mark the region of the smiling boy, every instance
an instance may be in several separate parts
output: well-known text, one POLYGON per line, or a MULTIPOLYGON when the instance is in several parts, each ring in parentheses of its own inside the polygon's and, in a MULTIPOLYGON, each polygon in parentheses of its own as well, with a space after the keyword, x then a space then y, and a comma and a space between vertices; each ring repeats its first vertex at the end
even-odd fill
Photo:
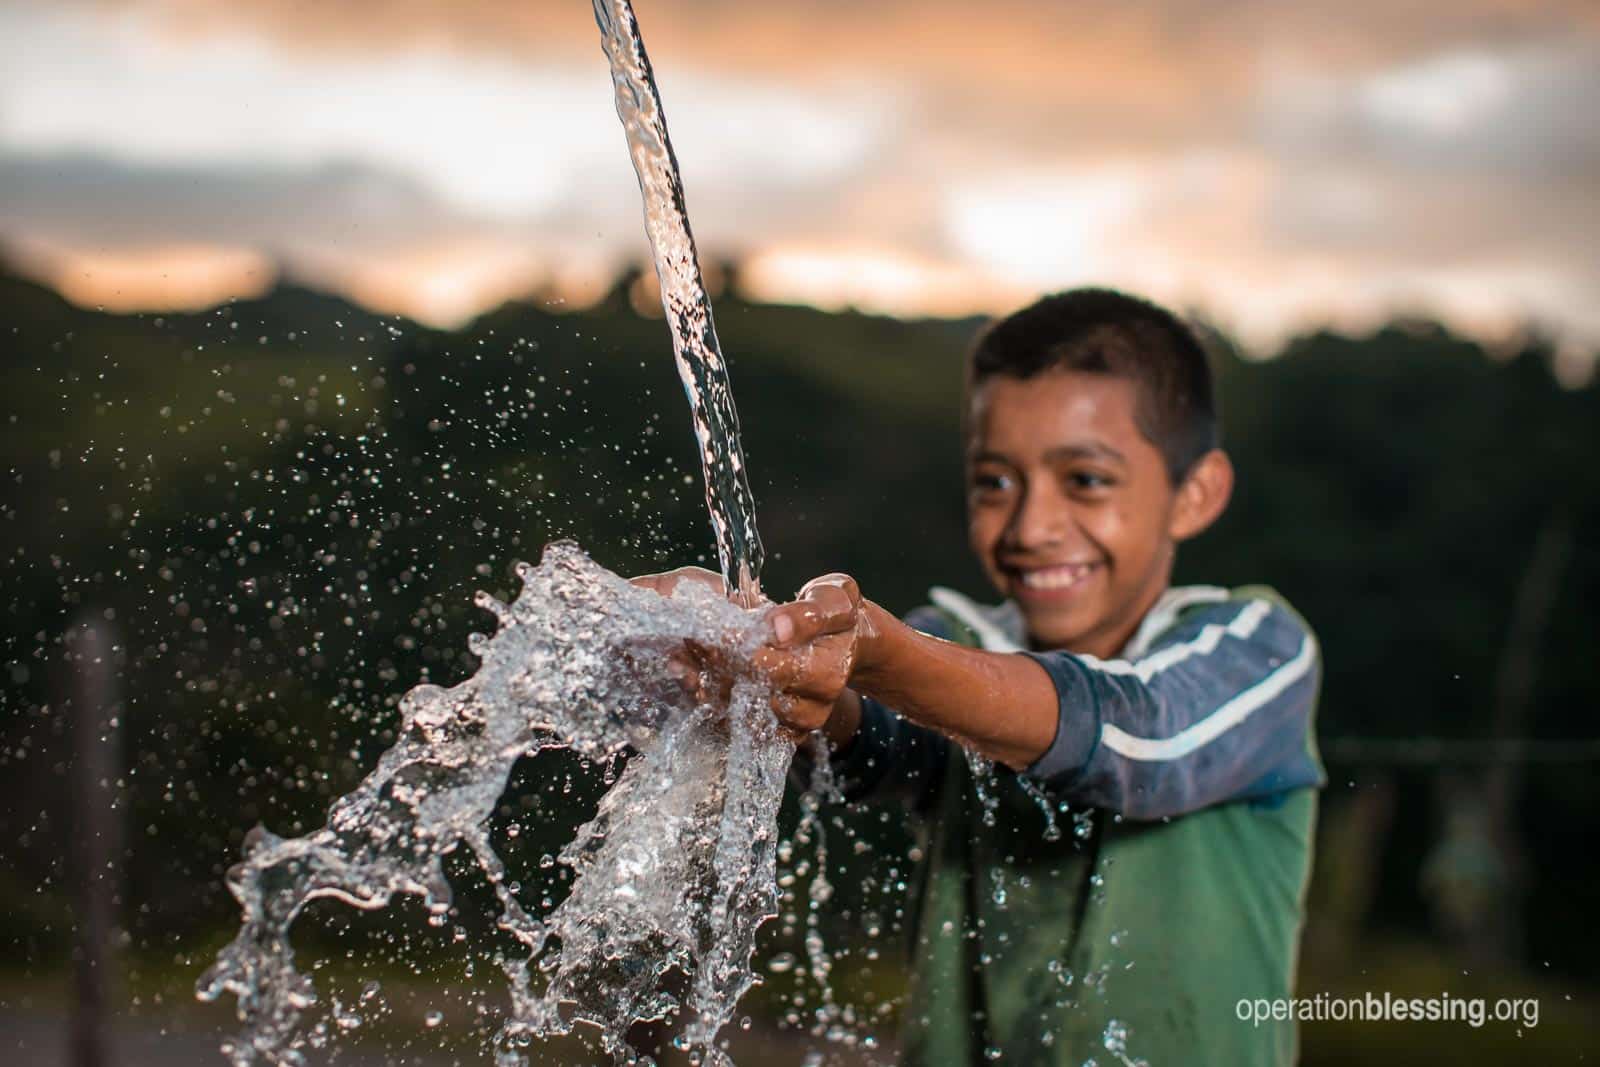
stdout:
POLYGON ((813 580, 794 603, 772 609, 766 664, 782 691, 777 713, 791 731, 823 730, 847 801, 897 797, 925 816, 929 839, 914 902, 913 987, 905 1012, 905 1063, 1019 1063, 1282 1064, 1296 1057, 1292 1022, 1251 1027, 1235 1015, 1239 1001, 1291 996, 1321 770, 1312 732, 1321 661, 1307 626, 1269 590, 1169 586, 1177 545, 1207 529, 1226 508, 1234 473, 1219 443, 1210 372, 1201 345, 1181 320, 1146 302, 1107 290, 1080 290, 1049 297, 995 324, 980 337, 969 360, 966 423, 970 545, 1005 603, 989 609, 942 588, 904 623, 872 602, 843 574, 813 580))

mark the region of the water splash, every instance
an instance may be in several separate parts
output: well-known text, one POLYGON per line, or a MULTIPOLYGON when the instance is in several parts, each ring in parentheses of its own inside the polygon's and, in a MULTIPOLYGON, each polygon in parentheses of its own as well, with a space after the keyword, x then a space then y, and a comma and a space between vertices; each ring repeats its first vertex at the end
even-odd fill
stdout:
POLYGON ((1102 1034, 1101 1042, 1105 1049, 1124 1067, 1149 1067, 1146 1060, 1130 1057, 1127 1048, 1130 1028, 1118 1020, 1112 1019, 1107 1024, 1102 1034))
POLYGON ((975 795, 979 802, 982 824, 991 829, 996 826, 999 807, 999 782, 993 762, 974 749, 963 747, 962 751, 969 769, 975 795))
POLYGON ((1031 778, 1020 774, 1016 780, 1023 793, 1031 799, 1040 811, 1045 822, 1042 839, 1047 842, 1059 841, 1062 835, 1057 819, 1058 814, 1067 814, 1069 810, 1066 804, 1053 799, 1031 778))
POLYGON ((738 422, 727 366, 721 351, 688 220, 682 181, 669 136, 661 100, 630 0, 593 0, 593 8, 612 73, 617 111, 624 127, 643 200, 645 220, 667 320, 671 325, 676 364, 688 400, 701 457, 708 506, 724 577, 746 607, 757 604, 763 552, 755 521, 754 505, 739 439, 738 422))
MULTIPOLYGON (((754 979, 750 964, 756 931, 776 908, 776 818, 791 750, 769 711, 770 688, 748 660, 764 631, 754 615, 685 584, 683 594, 667 600, 633 588, 568 545, 551 548, 538 568, 519 568, 525 588, 510 607, 480 596, 499 621, 497 634, 470 642, 483 665, 454 689, 420 686, 404 698, 401 738, 358 789, 335 803, 323 830, 287 841, 257 828, 227 882, 245 912, 242 930, 198 984, 203 999, 235 994, 244 1033, 223 1049, 237 1065, 303 1063, 302 1015, 318 1001, 311 979, 296 970, 288 930, 309 901, 327 896, 366 910, 385 906, 396 893, 419 895, 441 921, 451 904, 441 859, 463 845, 482 868, 500 901, 500 925, 526 952, 502 962, 510 983, 511 1012, 497 1039, 497 1062, 519 1064, 530 1041, 586 1023, 599 1028, 604 1048, 624 1057, 624 1032, 635 1021, 686 1015, 685 1041, 706 1063, 726 1062, 714 1041, 754 979), (517 759, 551 747, 568 747, 592 761, 611 761, 631 747, 638 755, 559 859, 576 874, 569 897, 543 921, 523 909, 489 838, 488 821, 517 759), (687 639, 718 644, 735 669, 724 714, 704 706, 687 707, 665 672, 667 650, 687 639), (661 981, 674 968, 691 977, 682 1005, 661 981)), ((723 574, 744 609, 760 605, 761 552, 728 373, 700 272, 660 98, 629 0, 593 0, 636 173, 680 378, 690 405, 723 574)))
POLYGON ((478 602, 498 617, 498 632, 469 642, 482 662, 475 675, 450 690, 423 684, 406 695, 399 739, 359 787, 333 804, 325 828, 288 840, 257 828, 227 880, 243 911, 243 927, 196 986, 203 1000, 234 994, 243 1031, 223 1048, 235 1065, 304 1063, 302 1016, 319 1001, 311 978, 296 971, 289 927, 310 900, 329 897, 362 909, 382 908, 396 893, 418 895, 441 921, 452 903, 442 858, 465 846, 492 883, 502 909, 498 924, 524 947, 525 955, 502 961, 510 982, 511 1012, 497 1040, 497 1063, 517 1064, 531 1039, 569 1031, 579 1021, 599 1027, 603 1047, 622 1056, 624 1031, 634 1020, 686 1015, 686 1039, 710 1063, 726 1062, 713 1041, 754 979, 750 961, 758 926, 775 913, 776 816, 792 748, 777 730, 766 682, 748 659, 766 632, 758 617, 688 582, 670 599, 634 587, 590 561, 574 544, 551 545, 538 567, 518 566, 524 589, 509 607, 482 593, 478 602), (576 875, 569 897, 542 921, 518 902, 490 840, 489 821, 517 759, 553 747, 568 747, 591 761, 611 761, 630 748, 639 753, 560 858, 576 875), (728 714, 691 702, 665 674, 665 656, 688 638, 717 649, 730 668, 728 714), (673 967, 691 976, 685 1004, 664 990, 661 980, 673 967))

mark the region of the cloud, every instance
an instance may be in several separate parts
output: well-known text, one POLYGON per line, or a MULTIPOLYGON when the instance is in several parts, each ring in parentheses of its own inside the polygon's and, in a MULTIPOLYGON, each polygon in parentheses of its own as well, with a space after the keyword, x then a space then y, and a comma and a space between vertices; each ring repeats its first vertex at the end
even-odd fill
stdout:
POLYGON ((46 231, 69 243, 128 248, 147 242, 153 234, 179 242, 218 242, 255 246, 276 257, 292 256, 307 248, 358 241, 374 254, 451 234, 487 230, 490 224, 448 207, 413 180, 360 166, 337 164, 310 169, 136 164, 96 155, 72 153, 46 156, 0 154, 0 229, 46 231))
POLYGON ((1600 95, 1600 36, 1528 41, 1433 52, 1361 75, 1340 78, 1281 56, 1269 67, 1258 113, 1258 129, 1264 144, 1287 155, 1328 160, 1384 162, 1421 171, 1512 174, 1525 180, 1600 170, 1600 129, 1575 102, 1600 95))
MULTIPOLYGON (((1126 285, 1175 302, 1201 302, 1263 341, 1324 315, 1363 321, 1397 307, 1443 307, 1463 321, 1500 324, 1531 313, 1600 344, 1593 190, 1600 182, 1600 130, 1574 102, 1600 97, 1600 9, 1589 0, 1439 0, 1429 3, 1130 0, 999 0, 980 6, 954 0, 797 0, 782 5, 710 0, 637 0, 687 179, 690 209, 703 249, 749 257, 749 277, 766 295, 914 311, 999 308, 1039 290, 1090 280, 1126 285)), ((342 0, 310 11, 298 0, 104 0, 0 7, 0 236, 73 252, 183 246, 252 250, 396 308, 456 318, 523 286, 563 275, 581 287, 644 249, 637 199, 589 9, 573 0, 342 0)))
MULTIPOLYGON (((812 86, 861 78, 913 86, 945 110, 1025 107, 1026 116, 1071 116, 1087 126, 1210 127, 1207 117, 1254 94, 1252 55, 1292 50, 1313 67, 1345 76, 1396 66, 1416 58, 1485 44, 1497 47, 1524 39, 1563 39, 1600 33, 1600 10, 1589 0, 1444 0, 1407 4, 1366 0, 1216 0, 1201 5, 1174 0, 998 0, 976 7, 965 0, 794 0, 781 4, 753 4, 737 0, 639 0, 636 6, 658 69, 668 81, 685 69, 759 75, 812 86)), ((446 49, 538 68, 560 63, 598 64, 597 34, 587 5, 569 0, 343 0, 309 16, 302 0, 100 0, 96 8, 130 14, 177 37, 213 40, 240 33, 306 53, 369 56, 377 52, 446 49)))
POLYGON ((380 310, 400 312, 442 324, 454 324, 499 302, 547 287, 590 293, 615 269, 614 255, 581 241, 571 227, 534 217, 517 224, 456 209, 410 177, 352 164, 283 169, 133 164, 77 152, 39 157, 0 153, 0 227, 13 256, 81 303, 128 309, 155 306, 196 306, 261 290, 282 271, 307 282, 339 289, 380 310))

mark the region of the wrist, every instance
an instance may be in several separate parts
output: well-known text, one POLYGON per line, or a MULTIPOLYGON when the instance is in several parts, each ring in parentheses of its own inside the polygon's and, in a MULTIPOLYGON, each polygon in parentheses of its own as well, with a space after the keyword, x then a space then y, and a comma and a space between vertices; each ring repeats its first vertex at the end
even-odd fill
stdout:
POLYGON ((857 648, 847 685, 858 691, 871 693, 881 680, 890 659, 895 638, 904 626, 897 617, 872 601, 862 599, 860 606, 860 619, 857 648))
POLYGON ((833 753, 839 755, 849 748, 859 731, 862 714, 861 697, 853 690, 846 688, 841 693, 828 719, 821 729, 833 753))

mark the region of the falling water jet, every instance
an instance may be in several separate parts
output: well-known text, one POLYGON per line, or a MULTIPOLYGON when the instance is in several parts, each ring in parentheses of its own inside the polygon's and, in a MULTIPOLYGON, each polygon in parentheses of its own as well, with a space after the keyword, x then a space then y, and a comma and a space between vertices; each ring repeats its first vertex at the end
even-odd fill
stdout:
POLYGON ((721 351, 688 220, 683 186, 658 90, 630 0, 593 0, 593 8, 613 77, 617 112, 624 127, 643 200, 645 221, 680 376, 687 397, 700 450, 708 510, 715 533, 723 576, 741 603, 751 608, 760 601, 759 578, 764 555, 755 520, 754 504, 739 440, 739 427, 727 366, 721 351))

